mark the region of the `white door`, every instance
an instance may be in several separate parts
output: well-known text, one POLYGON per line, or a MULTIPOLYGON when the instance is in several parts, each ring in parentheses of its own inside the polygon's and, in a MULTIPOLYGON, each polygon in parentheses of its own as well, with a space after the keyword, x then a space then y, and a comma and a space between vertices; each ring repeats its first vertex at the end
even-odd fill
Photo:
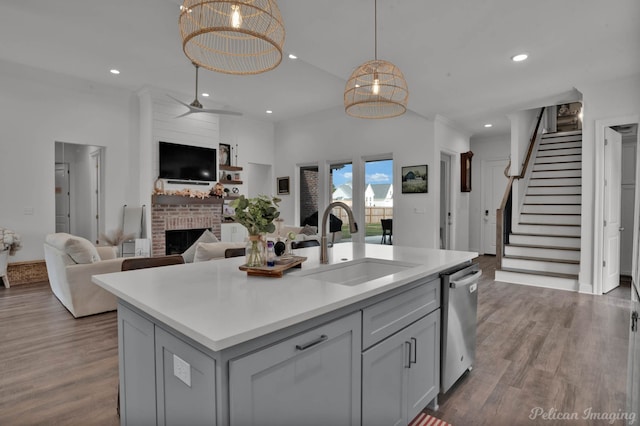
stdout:
POLYGON ((499 160, 492 160, 483 162, 482 213, 482 244, 483 254, 496 255, 496 211, 500 206, 508 180, 504 173, 508 163, 508 159, 503 159, 499 160))
POLYGON ((91 201, 91 238, 96 244, 99 242, 98 237, 100 230, 100 222, 101 218, 100 216, 101 206, 100 202, 101 196, 100 192, 101 184, 101 150, 98 150, 91 153, 91 195, 90 193, 91 201))
POLYGON ((441 184, 440 193, 440 249, 451 249, 450 240, 451 212, 450 190, 451 186, 451 156, 443 153, 441 153, 440 168, 440 180, 441 184))
POLYGON ((55 163, 55 199, 56 221, 56 232, 61 232, 70 233, 70 196, 69 173, 69 163, 55 163))
POLYGON ((619 286, 620 274, 620 230, 621 222, 620 218, 621 194, 621 155, 622 151, 621 134, 609 128, 605 128, 604 168, 604 237, 603 258, 604 262, 603 281, 603 293, 606 293, 619 286))

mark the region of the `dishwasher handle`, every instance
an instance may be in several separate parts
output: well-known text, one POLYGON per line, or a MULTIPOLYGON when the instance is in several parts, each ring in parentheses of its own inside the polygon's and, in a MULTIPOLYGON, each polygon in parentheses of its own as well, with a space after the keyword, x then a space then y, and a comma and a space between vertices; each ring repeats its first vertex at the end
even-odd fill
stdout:
POLYGON ((482 270, 479 270, 469 275, 462 279, 456 280, 452 280, 450 283, 450 288, 459 288, 473 283, 477 281, 482 275, 482 270))

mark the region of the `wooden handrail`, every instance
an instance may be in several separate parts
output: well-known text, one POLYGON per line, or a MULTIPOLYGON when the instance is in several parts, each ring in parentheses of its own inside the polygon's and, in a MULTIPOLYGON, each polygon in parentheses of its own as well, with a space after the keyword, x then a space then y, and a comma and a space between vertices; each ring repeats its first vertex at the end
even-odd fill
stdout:
POLYGON ((511 232, 510 226, 506 226, 505 221, 505 211, 510 200, 512 204, 511 196, 513 184, 516 179, 524 178, 530 161, 539 129, 545 109, 543 106, 537 119, 536 126, 530 139, 527 154, 522 164, 521 171, 519 174, 510 176, 500 206, 496 212, 496 251, 497 269, 500 269, 502 265, 502 259, 504 252, 505 235, 511 232))

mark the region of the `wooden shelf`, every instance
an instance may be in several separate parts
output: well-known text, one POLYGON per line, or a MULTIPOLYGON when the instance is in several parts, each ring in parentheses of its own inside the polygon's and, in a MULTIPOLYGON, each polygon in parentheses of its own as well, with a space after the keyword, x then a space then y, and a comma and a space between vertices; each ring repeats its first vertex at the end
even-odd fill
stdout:
POLYGON ((243 169, 242 167, 236 166, 218 165, 220 166, 218 166, 220 170, 231 171, 242 171, 243 169))
POLYGON ((222 184, 230 184, 228 185, 235 184, 243 184, 243 181, 239 180, 230 180, 222 179, 218 181, 218 182, 222 184))

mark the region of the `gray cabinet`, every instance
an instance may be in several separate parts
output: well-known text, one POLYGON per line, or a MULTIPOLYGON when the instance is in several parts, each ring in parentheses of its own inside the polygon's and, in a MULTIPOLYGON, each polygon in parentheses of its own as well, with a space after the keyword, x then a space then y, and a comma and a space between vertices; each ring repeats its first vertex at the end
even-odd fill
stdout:
POLYGON ((135 425, 156 425, 155 374, 155 365, 153 361, 155 351, 154 324, 150 321, 119 304, 118 309, 119 368, 120 384, 119 382, 120 412, 121 423, 135 425))
POLYGON ((215 360, 159 327, 151 321, 119 304, 118 309, 119 339, 120 396, 121 425, 216 425, 216 409, 215 360))
POLYGON ((157 424, 183 426, 216 425, 216 413, 215 361, 198 350, 160 328, 156 327, 155 333, 156 339, 156 372, 157 424))
POLYGON ((276 425, 280 426, 295 425, 360 425, 360 383, 361 313, 358 312, 295 336, 243 357, 229 361, 230 425, 276 425))
POLYGON ((640 332, 638 328, 640 324, 639 318, 640 310, 640 298, 636 290, 635 285, 632 285, 632 300, 629 342, 627 397, 627 413, 640 413, 640 332))
POLYGON ((406 425, 437 396, 439 385, 440 319, 440 310, 438 309, 362 353, 362 405, 363 425, 406 425))

